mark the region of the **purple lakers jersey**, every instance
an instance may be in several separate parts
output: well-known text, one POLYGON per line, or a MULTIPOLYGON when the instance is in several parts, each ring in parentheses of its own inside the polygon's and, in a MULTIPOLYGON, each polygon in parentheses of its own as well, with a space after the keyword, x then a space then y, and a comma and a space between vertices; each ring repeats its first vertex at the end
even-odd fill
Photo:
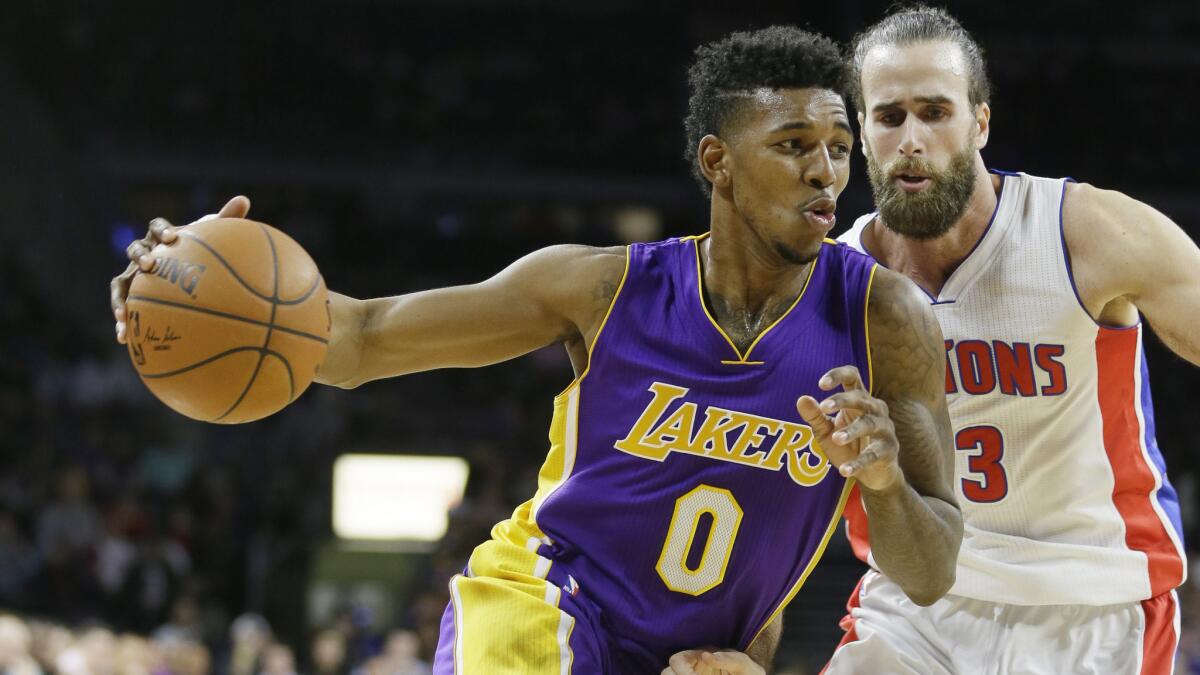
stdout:
POLYGON ((556 399, 550 454, 540 474, 538 494, 492 532, 494 537, 537 552, 536 575, 556 581, 564 593, 585 595, 595 607, 621 672, 660 672, 675 651, 707 645, 744 649, 796 593, 817 562, 842 512, 849 486, 820 452, 794 406, 801 395, 825 396, 816 383, 831 367, 853 365, 870 378, 865 302, 875 264, 844 245, 824 244, 794 305, 742 353, 708 313, 703 299, 698 236, 629 246, 626 274, 590 350, 588 369, 556 399))

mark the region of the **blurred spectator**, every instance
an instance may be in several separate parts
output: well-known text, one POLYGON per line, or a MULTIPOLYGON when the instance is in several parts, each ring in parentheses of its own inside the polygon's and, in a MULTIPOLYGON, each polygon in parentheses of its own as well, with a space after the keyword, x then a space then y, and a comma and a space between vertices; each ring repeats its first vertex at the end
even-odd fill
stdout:
POLYGON ((51 669, 57 664, 60 656, 71 646, 74 639, 70 631, 59 625, 43 622, 30 622, 30 630, 33 638, 32 651, 35 659, 46 669, 51 669))
MULTIPOLYGON (((383 669, 381 672, 387 675, 429 675, 432 671, 430 665, 419 658, 419 641, 417 635, 411 631, 405 630, 397 630, 389 634, 383 654, 375 659, 380 661, 383 669)), ((368 672, 372 672, 368 666, 368 672)))
POLYGON ((171 675, 206 675, 211 672, 212 663, 208 649, 199 643, 173 638, 154 641, 162 655, 162 661, 171 675))
POLYGON ((47 505, 41 513, 37 527, 37 546, 44 556, 55 562, 72 560, 88 555, 91 549, 99 540, 102 534, 101 520, 96 508, 89 500, 88 477, 82 466, 75 465, 67 468, 59 476, 56 489, 56 499, 47 505))
POLYGON ((0 673, 7 675, 41 675, 42 671, 33 658, 31 651, 32 636, 28 627, 16 617, 7 615, 0 615, 0 673))
POLYGON ((126 494, 110 507, 104 517, 104 533, 97 546, 95 568, 95 573, 100 590, 110 605, 110 617, 116 619, 121 617, 114 616, 117 603, 117 598, 138 558, 138 549, 133 540, 134 533, 141 529, 143 518, 133 494, 126 494))
POLYGON ((103 627, 92 627, 81 632, 58 656, 54 664, 56 672, 60 675, 113 675, 117 672, 118 656, 116 639, 112 632, 103 627))
POLYGON ((314 675, 343 675, 347 672, 346 663, 346 645, 344 635, 339 631, 330 629, 319 632, 313 639, 311 649, 311 655, 314 675))
POLYGON ((272 637, 270 626, 262 616, 251 613, 240 615, 230 626, 231 647, 228 662, 228 672, 232 675, 252 675, 259 671, 259 661, 272 637))
POLYGON ((22 533, 15 514, 6 509, 0 508, 0 603, 7 603, 11 606, 22 607, 29 602, 28 594, 31 581, 37 573, 40 562, 40 557, 32 544, 22 533))
POLYGON ((150 675, 161 671, 161 661, 156 650, 146 638, 134 634, 126 633, 119 636, 117 646, 118 675, 150 675))
POLYGON ((296 675, 295 663, 292 650, 285 645, 276 643, 270 645, 264 650, 261 669, 258 675, 296 675))
POLYGON ((153 640, 168 642, 181 642, 202 643, 204 637, 199 618, 199 610, 195 598, 190 595, 182 595, 173 602, 170 614, 170 620, 156 629, 152 635, 153 640))

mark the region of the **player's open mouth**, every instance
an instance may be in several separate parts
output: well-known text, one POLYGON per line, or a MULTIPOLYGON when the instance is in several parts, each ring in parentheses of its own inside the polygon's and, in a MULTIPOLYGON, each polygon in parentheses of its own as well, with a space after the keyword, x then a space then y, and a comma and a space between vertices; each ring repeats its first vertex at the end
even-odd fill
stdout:
POLYGON ((901 189, 907 192, 917 192, 922 190, 929 186, 932 182, 929 177, 912 174, 897 174, 893 179, 901 189))
POLYGON ((834 212, 836 204, 832 199, 825 198, 821 198, 813 201, 806 205, 803 211, 804 216, 813 227, 824 233, 833 227, 836 222, 836 217, 834 212))
POLYGON ((836 218, 832 211, 822 210, 811 210, 805 212, 806 216, 810 218, 813 222, 832 227, 835 222, 836 218))

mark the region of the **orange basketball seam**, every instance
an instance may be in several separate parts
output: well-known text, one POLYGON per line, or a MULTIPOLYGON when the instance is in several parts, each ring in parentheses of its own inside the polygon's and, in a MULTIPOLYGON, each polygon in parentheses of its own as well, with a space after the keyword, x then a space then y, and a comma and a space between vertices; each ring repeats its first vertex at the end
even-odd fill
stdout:
MULTIPOLYGON (((129 295, 127 301, 139 301, 164 305, 176 308, 203 313, 251 324, 262 327, 269 327, 270 323, 243 316, 183 303, 140 295, 129 295)), ((328 344, 328 340, 319 336, 285 326, 276 324, 275 328, 280 331, 319 342, 323 344, 328 344)))
MULTIPOLYGON (((248 381, 240 395, 230 407, 230 408, 212 421, 218 422, 233 412, 241 403, 252 387, 262 366, 275 324, 275 318, 279 304, 279 268, 277 251, 269 231, 261 223, 257 223, 266 238, 271 252, 273 277, 272 284, 272 295, 268 298, 262 298, 271 302, 271 312, 263 345, 260 349, 258 361, 248 381)), ((261 296, 247 285, 230 268, 230 272, 254 294, 261 296)), ((278 358, 284 361, 290 372, 290 364, 286 364, 286 360, 282 355, 278 358)), ((228 264, 222 259, 223 264, 228 264)))
POLYGON ((304 292, 301 296, 295 299, 287 300, 277 297, 278 304, 287 306, 299 304, 307 300, 314 293, 320 284, 321 276, 318 274, 314 279, 312 284, 309 289, 304 292))
POLYGON ((148 374, 142 373, 140 376, 146 379, 158 379, 175 376, 203 366, 221 359, 232 354, 249 351, 257 352, 261 355, 264 351, 272 355, 279 356, 279 354, 273 350, 264 350, 260 347, 250 346, 242 346, 229 349, 206 358, 202 360, 174 370, 165 372, 148 374))
POLYGON ((289 384, 289 402, 295 398, 294 376, 290 364, 284 356, 279 352, 272 350, 265 350, 262 355, 263 359, 272 356, 280 360, 285 369, 288 376, 289 384))
POLYGON ((216 249, 199 237, 186 231, 180 232, 180 234, 191 239, 208 251, 211 255, 215 257, 222 266, 224 266, 231 276, 249 292, 256 297, 262 300, 274 302, 274 298, 261 293, 242 278, 236 271, 216 249))

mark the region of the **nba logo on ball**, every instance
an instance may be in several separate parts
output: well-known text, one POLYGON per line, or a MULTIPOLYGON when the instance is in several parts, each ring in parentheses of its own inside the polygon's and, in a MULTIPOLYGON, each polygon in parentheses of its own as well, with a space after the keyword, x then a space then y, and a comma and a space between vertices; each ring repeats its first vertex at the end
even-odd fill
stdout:
POLYGON ((177 242, 154 249, 158 264, 152 273, 135 275, 127 301, 129 316, 128 346, 133 365, 150 391, 175 411, 197 420, 231 424, 256 420, 277 412, 306 390, 325 357, 330 331, 326 288, 316 265, 300 245, 282 232, 265 224, 241 219, 213 219, 181 228, 177 242))

